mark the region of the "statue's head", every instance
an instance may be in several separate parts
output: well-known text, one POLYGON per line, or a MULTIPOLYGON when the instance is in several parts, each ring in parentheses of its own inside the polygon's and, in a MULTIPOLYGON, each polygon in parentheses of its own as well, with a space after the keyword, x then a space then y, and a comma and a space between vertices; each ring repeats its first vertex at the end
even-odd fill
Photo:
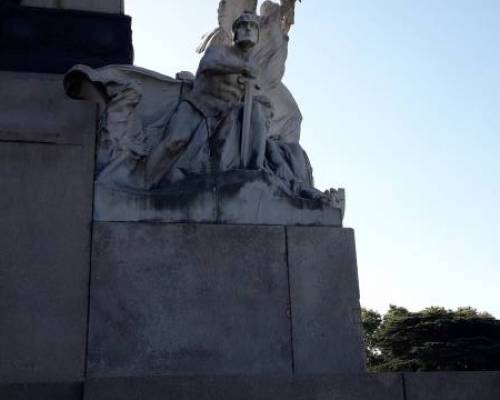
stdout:
POLYGON ((232 29, 233 30, 234 42, 236 46, 244 50, 248 50, 253 47, 258 43, 260 34, 260 26, 259 17, 255 13, 249 12, 244 12, 234 23, 232 29))

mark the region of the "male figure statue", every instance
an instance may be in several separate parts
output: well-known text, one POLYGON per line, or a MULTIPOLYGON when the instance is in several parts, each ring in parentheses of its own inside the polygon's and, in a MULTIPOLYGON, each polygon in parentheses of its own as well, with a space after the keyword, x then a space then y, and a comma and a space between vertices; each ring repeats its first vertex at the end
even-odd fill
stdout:
POLYGON ((148 158, 147 165, 148 186, 152 187, 159 184, 167 173, 169 181, 181 179, 185 172, 202 173, 235 169, 260 169, 264 168, 265 146, 267 136, 266 127, 271 115, 270 105, 263 99, 256 97, 256 107, 247 108, 247 116, 243 115, 243 102, 246 88, 258 75, 257 67, 251 56, 251 51, 259 39, 259 19, 255 14, 245 13, 233 23, 234 42, 232 46, 223 45, 211 47, 203 56, 193 83, 193 89, 182 101, 167 127, 164 139, 148 158), (252 132, 246 132, 246 146, 241 146, 243 123, 245 119, 252 122, 252 132))
POLYGON ((247 84, 259 77, 259 72, 251 51, 259 39, 260 33, 259 17, 251 13, 245 13, 233 23, 233 45, 220 44, 209 47, 202 58, 190 92, 182 96, 173 114, 162 125, 153 127, 159 133, 153 145, 143 151, 137 151, 140 146, 128 146, 129 143, 151 142, 145 139, 149 132, 144 127, 135 129, 130 133, 134 140, 123 140, 120 148, 113 152, 113 159, 100 173, 97 180, 105 185, 111 184, 126 189, 149 191, 166 187, 190 177, 219 173, 231 170, 261 170, 277 178, 276 182, 286 191, 292 195, 309 198, 317 198, 324 195, 312 188, 312 172, 307 156, 298 143, 290 143, 270 135, 270 128, 274 109, 267 98, 256 95, 248 98, 245 116, 244 100, 247 84), (242 146, 242 133, 246 140, 242 146))

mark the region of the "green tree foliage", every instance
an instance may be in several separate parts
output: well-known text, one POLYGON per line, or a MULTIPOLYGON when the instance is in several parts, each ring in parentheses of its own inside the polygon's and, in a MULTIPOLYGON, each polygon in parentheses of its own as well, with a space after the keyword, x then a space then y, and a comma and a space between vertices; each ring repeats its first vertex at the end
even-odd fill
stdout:
POLYGON ((379 351, 377 345, 376 340, 374 336, 382 322, 382 317, 378 312, 371 310, 366 309, 362 308, 362 322, 364 331, 367 365, 375 365, 379 360, 379 351))
POLYGON ((368 369, 373 372, 416 371, 465 371, 500 370, 500 321, 487 313, 481 313, 470 307, 448 310, 441 307, 430 307, 418 312, 411 312, 401 307, 391 306, 387 313, 383 316, 375 311, 362 309, 362 319, 365 335, 368 369))

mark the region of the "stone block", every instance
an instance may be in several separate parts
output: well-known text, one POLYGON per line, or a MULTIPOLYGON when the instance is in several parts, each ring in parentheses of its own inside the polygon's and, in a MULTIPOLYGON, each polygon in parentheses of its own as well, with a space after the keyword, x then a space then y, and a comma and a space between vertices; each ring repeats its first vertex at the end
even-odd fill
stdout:
MULTIPOLYGON (((76 64, 85 64, 95 68, 111 64, 133 64, 133 54, 131 24, 131 18, 122 14, 80 11, 76 10, 63 10, 51 8, 9 7, 1 11, 0 60, 0 71, 18 71, 40 73, 53 73, 62 74, 66 72, 76 64)), ((103 10, 109 6, 110 2, 96 1, 88 6, 103 10)), ((57 0, 57 3, 65 4, 74 3, 57 0)), ((116 2, 116 8, 120 3, 116 2)))
POLYGON ((19 74, 15 80, 8 74, 0 74, 0 86, 2 94, 0 101, 0 209, 0 314, 0 382, 26 382, 79 380, 83 379, 87 325, 88 293, 94 157, 95 106, 88 103, 79 103, 58 98, 59 89, 53 81, 37 80, 35 76, 19 74), (23 77, 33 83, 31 92, 28 85, 21 83, 23 77))
POLYGON ((126 221, 133 222, 156 221, 178 223, 188 222, 205 223, 217 222, 217 193, 212 188, 209 180, 200 178, 193 184, 179 189, 175 186, 159 194, 146 194, 126 192, 107 187, 97 182, 95 187, 94 214, 94 220, 108 222, 122 222, 126 221))
POLYGON ((297 225, 311 225, 342 226, 342 215, 340 209, 325 205, 318 201, 308 200, 290 196, 280 189, 279 180, 257 171, 236 171, 222 174, 223 179, 219 179, 218 186, 218 222, 223 223, 254 224, 297 225))
MULTIPOLYGON (((65 95, 63 83, 63 76, 56 74, 47 74, 4 71, 0 71, 0 90, 6 99, 6 101, 2 102, 2 107, 7 107, 12 101, 17 102, 17 106, 11 107, 13 108, 18 106, 21 99, 30 101, 39 100, 42 106, 46 107, 48 103, 60 101, 69 101, 70 99, 65 95)), ((2 117, 4 116, 4 112, 2 112, 2 117)))
POLYGON ((0 72, 0 92, 4 98, 0 103, 0 141, 7 142, 16 142, 71 145, 92 147, 95 140, 97 106, 89 102, 82 102, 68 99, 64 92, 61 75, 44 74, 0 72))
POLYGON ((37 7, 50 8, 65 9, 89 11, 97 12, 122 14, 124 11, 124 7, 123 0, 21 0, 21 6, 37 7))
POLYGON ((289 301, 284 229, 279 227, 143 223, 114 223, 98 222, 94 224, 88 371, 89 377, 212 374, 287 374, 291 372, 289 301))
POLYGON ((406 395, 406 400, 496 400, 500 399, 500 372, 483 372, 451 372, 429 373, 410 373, 404 375, 406 395))
POLYGON ((319 227, 287 227, 288 259, 290 274, 291 308, 293 328, 294 371, 298 374, 313 374, 347 372, 364 372, 364 356, 360 316, 359 293, 354 234, 351 229, 319 227))
POLYGON ((32 384, 18 384, 0 385, 0 399, 11 400, 81 400, 83 397, 83 383, 34 383, 32 384))
POLYGON ((365 374, 354 374, 352 375, 313 376, 299 378, 250 376, 242 377, 163 377, 144 379, 114 379, 92 380, 86 384, 85 393, 85 400, 188 400, 347 400, 404 400, 400 374, 371 375, 365 374))
POLYGON ((172 185, 165 189, 144 193, 121 190, 101 184, 96 185, 95 198, 95 221, 148 221, 232 224, 274 225, 309 225, 342 226, 341 209, 325 205, 318 201, 297 198, 289 195, 279 186, 280 182, 261 171, 248 171, 234 170, 216 174, 193 177, 172 185))

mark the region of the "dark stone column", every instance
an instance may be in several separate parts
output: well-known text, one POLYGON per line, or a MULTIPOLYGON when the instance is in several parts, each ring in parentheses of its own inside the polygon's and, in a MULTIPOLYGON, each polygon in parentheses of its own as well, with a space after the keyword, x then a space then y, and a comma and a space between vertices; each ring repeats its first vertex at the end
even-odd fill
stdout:
POLYGON ((0 8, 0 70, 51 73, 64 73, 76 64, 84 64, 94 67, 99 67, 110 64, 133 64, 133 54, 131 24, 130 17, 118 14, 100 13, 83 11, 25 7, 3 4, 0 8))

